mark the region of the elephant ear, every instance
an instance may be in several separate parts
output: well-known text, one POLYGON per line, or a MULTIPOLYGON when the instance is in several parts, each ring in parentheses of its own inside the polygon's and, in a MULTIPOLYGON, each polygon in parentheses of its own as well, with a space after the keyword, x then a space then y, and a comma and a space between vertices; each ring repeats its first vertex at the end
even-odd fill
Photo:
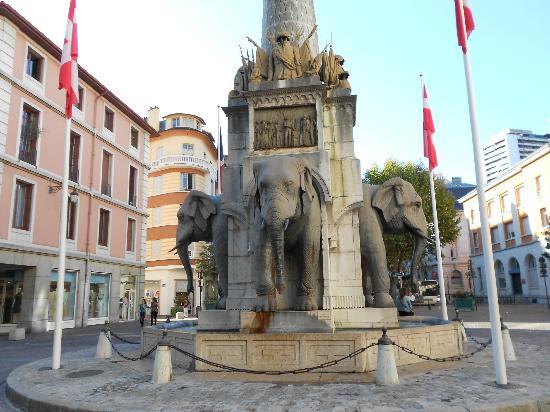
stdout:
POLYGON ((192 190, 187 197, 180 209, 183 215, 187 215, 202 232, 206 231, 208 220, 211 216, 216 214, 217 212, 216 206, 211 196, 199 191, 192 190))
POLYGON ((307 214, 315 195, 315 190, 313 185, 312 176, 311 170, 308 164, 304 162, 301 166, 300 179, 301 198, 302 206, 302 214, 307 214))
POLYGON ((390 222, 400 211, 405 202, 404 184, 404 180, 400 178, 391 178, 382 184, 375 193, 372 199, 372 206, 378 209, 382 212, 386 222, 390 222))

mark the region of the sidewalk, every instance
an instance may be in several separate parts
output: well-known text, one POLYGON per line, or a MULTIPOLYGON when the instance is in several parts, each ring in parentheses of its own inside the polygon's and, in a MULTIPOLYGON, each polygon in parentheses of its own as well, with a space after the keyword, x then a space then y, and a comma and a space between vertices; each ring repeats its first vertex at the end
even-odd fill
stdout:
MULTIPOLYGON (((550 411, 550 389, 548 385, 550 352, 535 345, 517 343, 516 350, 519 361, 508 363, 509 388, 503 389, 495 386, 491 347, 466 361, 435 364, 430 362, 399 368, 400 386, 380 387, 373 384, 373 373, 357 374, 333 374, 313 373, 276 378, 238 373, 197 373, 174 368, 174 381, 165 385, 151 384, 152 359, 135 362, 127 362, 115 357, 110 361, 93 359, 91 351, 76 353, 66 357, 62 369, 54 371, 48 368, 50 360, 46 359, 22 366, 9 375, 7 384, 10 398, 27 407, 46 412, 75 409, 86 410, 118 411, 122 410, 149 411, 172 410, 215 411, 312 411, 323 410, 394 411, 413 410, 436 411, 550 411)), ((117 345, 125 354, 136 348, 131 345, 117 345)), ((468 347, 465 352, 470 352, 474 347, 468 347)))

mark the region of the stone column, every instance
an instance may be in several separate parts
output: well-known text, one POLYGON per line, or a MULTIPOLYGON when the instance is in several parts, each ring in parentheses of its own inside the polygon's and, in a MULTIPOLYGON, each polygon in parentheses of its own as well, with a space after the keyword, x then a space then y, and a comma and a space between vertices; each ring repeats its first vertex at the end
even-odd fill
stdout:
MULTIPOLYGON (((284 30, 295 33, 301 28, 303 32, 299 40, 299 44, 301 45, 315 25, 316 21, 313 0, 263 0, 263 7, 262 36, 262 48, 268 51, 272 49, 268 39, 268 34, 272 32, 275 36, 279 30, 284 30)), ((317 33, 315 33, 310 40, 310 48, 314 56, 318 54, 318 42, 317 33)))

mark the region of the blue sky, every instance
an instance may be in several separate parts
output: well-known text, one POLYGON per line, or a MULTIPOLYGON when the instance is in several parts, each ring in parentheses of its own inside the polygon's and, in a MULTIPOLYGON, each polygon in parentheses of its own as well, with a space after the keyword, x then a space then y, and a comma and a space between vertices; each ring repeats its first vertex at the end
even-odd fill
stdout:
MULTIPOLYGON (((466 182, 475 181, 462 56, 456 42, 453 0, 315 0, 321 48, 332 37, 335 51, 345 57, 353 92, 358 95, 357 122, 354 132, 357 155, 364 169, 374 162, 381 164, 387 157, 416 161, 422 157, 422 112, 419 73, 424 73, 436 128, 436 145, 440 166, 436 171, 446 176, 463 176, 466 182)), ((216 105, 225 105, 240 60, 238 45, 247 46, 245 34, 261 42, 262 0, 132 0, 78 0, 80 52, 79 62, 140 114, 145 115, 149 106, 158 105, 164 114, 179 111, 194 113, 204 117, 212 133, 216 131, 216 105)), ((470 0, 477 28, 470 37, 470 49, 477 100, 480 137, 482 144, 491 135, 505 128, 529 129, 537 133, 550 133, 550 0, 470 0)), ((62 42, 69 0, 7 0, 10 4, 60 46, 62 42)), ((226 123, 222 115, 222 130, 226 130, 226 123)))

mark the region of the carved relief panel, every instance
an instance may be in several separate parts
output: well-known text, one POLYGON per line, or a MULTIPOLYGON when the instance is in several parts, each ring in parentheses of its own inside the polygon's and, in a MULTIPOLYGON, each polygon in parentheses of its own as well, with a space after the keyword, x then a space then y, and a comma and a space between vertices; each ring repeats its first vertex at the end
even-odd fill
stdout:
POLYGON ((318 145, 318 139, 315 105, 308 105, 302 106, 283 107, 263 109, 256 109, 254 113, 254 150, 263 150, 283 148, 313 147, 318 145))

